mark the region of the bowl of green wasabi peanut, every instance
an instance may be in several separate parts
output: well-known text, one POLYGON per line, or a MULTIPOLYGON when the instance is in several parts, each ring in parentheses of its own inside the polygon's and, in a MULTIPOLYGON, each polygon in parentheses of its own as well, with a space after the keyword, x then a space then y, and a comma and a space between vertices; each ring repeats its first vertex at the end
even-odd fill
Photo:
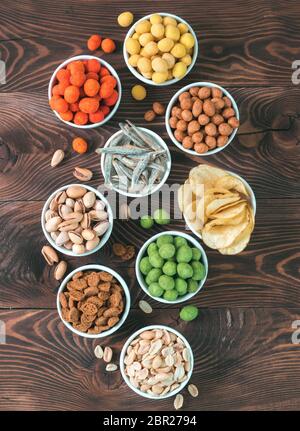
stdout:
POLYGON ((136 274, 139 284, 145 293, 155 300, 166 304, 173 303, 180 303, 189 300, 201 290, 206 280, 208 271, 208 262, 206 254, 203 248, 198 241, 188 234, 177 231, 166 231, 155 235, 145 242, 138 254, 135 267, 136 274))

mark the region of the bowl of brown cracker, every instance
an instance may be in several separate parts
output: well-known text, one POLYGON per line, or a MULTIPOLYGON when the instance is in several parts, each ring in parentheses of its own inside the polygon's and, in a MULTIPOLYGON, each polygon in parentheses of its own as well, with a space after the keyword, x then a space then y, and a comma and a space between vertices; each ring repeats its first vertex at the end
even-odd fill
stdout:
POLYGON ((62 282, 58 291, 57 298, 57 307, 60 318, 66 327, 76 334, 88 338, 101 338, 112 334, 118 330, 124 323, 128 315, 131 301, 128 287, 124 279, 116 272, 110 268, 100 265, 93 264, 80 267, 71 272, 62 282))

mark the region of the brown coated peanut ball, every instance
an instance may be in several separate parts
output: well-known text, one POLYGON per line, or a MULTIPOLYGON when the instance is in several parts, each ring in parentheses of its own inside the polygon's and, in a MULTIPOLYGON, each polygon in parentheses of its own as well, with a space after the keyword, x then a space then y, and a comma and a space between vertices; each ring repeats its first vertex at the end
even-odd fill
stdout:
POLYGON ((219 111, 223 109, 225 105, 225 103, 223 99, 221 98, 216 97, 211 99, 212 103, 214 103, 216 110, 219 111))
POLYGON ((217 145, 217 141, 215 137, 211 136, 206 136, 205 138, 205 142, 209 149, 214 149, 216 146, 217 145))
POLYGON ((182 119, 178 121, 176 127, 177 130, 182 131, 186 131, 188 127, 188 123, 182 119))
POLYGON ((218 130, 220 134, 221 135, 225 136, 229 136, 232 132, 233 130, 230 125, 226 123, 223 123, 218 126, 218 130))
POLYGON ((181 111, 182 111, 180 107, 176 106, 175 106, 172 108, 171 115, 178 118, 179 119, 181 119, 181 111))
POLYGON ((235 112, 234 109, 230 108, 226 108, 222 111, 222 115, 225 119, 229 119, 231 117, 235 116, 235 112))
POLYGON ((190 136, 186 136, 186 138, 185 136, 182 142, 183 147, 186 149, 192 149, 194 145, 194 144, 191 137, 190 136))
POLYGON ((196 132, 192 135, 192 139, 195 144, 197 143, 201 143, 203 140, 203 133, 199 131, 197 132, 196 132))
POLYGON ((171 118, 170 116, 169 123, 170 127, 174 129, 176 129, 177 122, 179 121, 177 117, 173 116, 171 118))
POLYGON ((226 145, 229 139, 228 136, 220 136, 222 135, 218 136, 217 141, 217 145, 218 147, 222 147, 222 146, 226 145))
POLYGON ((195 132, 199 131, 200 127, 200 125, 198 121, 196 120, 192 120, 194 121, 189 122, 187 130, 189 135, 192 136, 195 132))
POLYGON ((210 123, 205 126, 205 133, 209 136, 216 136, 217 132, 217 128, 215 124, 211 123, 210 123))
POLYGON ((180 101, 180 106, 182 110, 188 110, 192 109, 193 104, 193 100, 192 102, 191 97, 186 97, 180 101))
POLYGON ((202 153, 206 153, 208 150, 208 146, 204 143, 194 144, 194 149, 197 153, 201 154, 202 153))
POLYGON ((152 110, 148 110, 144 115, 144 117, 145 121, 150 122, 154 120, 156 116, 155 112, 152 110))
POLYGON ((211 96, 211 89, 208 87, 202 87, 199 89, 198 96, 199 98, 203 100, 206 99, 211 96))
POLYGON ((210 122, 210 118, 205 114, 200 114, 198 117, 198 123, 202 126, 204 126, 210 122))
POLYGON ((193 115, 191 111, 189 110, 183 110, 181 114, 183 120, 188 122, 192 121, 193 117, 193 115))
POLYGON ((193 96, 198 96, 198 93, 200 88, 196 86, 195 87, 191 87, 189 90, 189 91, 192 97, 193 96))
POLYGON ((211 89, 212 97, 215 98, 221 98, 223 97, 223 93, 221 89, 215 87, 211 89))
POLYGON ((198 117, 202 112, 203 107, 203 103, 200 99, 196 98, 198 99, 194 101, 192 109, 192 113, 194 117, 198 117))
POLYGON ((181 93, 178 98, 180 102, 185 98, 188 98, 186 97, 190 98, 190 93, 188 91, 184 91, 186 92, 181 93))
POLYGON ((224 117, 223 119, 222 115, 218 114, 215 114, 211 119, 212 123, 213 123, 218 126, 219 125, 224 122, 224 117))
POLYGON ((240 123, 239 124, 239 120, 235 117, 231 117, 230 119, 229 117, 228 123, 233 129, 238 128, 240 123))
POLYGON ((225 103, 225 107, 231 107, 232 105, 232 103, 229 97, 225 96, 224 95, 223 99, 225 103))
POLYGON ((165 113, 165 108, 163 104, 159 102, 154 102, 152 106, 152 108, 155 113, 155 114, 160 115, 164 115, 165 113))
POLYGON ((174 135, 177 141, 182 142, 184 138, 187 135, 184 132, 177 129, 174 131, 174 135))
POLYGON ((207 116, 211 117, 215 114, 216 110, 215 106, 211 100, 208 99, 204 101, 203 106, 203 111, 207 116))

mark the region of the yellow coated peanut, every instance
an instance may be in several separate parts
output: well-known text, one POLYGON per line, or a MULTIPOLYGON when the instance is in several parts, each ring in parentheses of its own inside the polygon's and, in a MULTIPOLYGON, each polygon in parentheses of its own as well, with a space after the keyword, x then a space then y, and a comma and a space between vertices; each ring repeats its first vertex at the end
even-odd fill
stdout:
POLYGON ((166 81, 168 77, 168 72, 154 72, 152 75, 152 79, 155 83, 160 84, 166 81))
POLYGON ((143 100, 146 96, 147 95, 146 90, 142 85, 136 85, 132 87, 131 91, 132 97, 136 100, 140 101, 143 100))
POLYGON ((187 49, 193 48, 195 44, 195 41, 193 35, 190 33, 184 33, 180 38, 180 43, 184 45, 187 49))
POLYGON ((118 24, 122 27, 127 27, 131 25, 133 21, 133 15, 131 12, 127 11, 128 12, 124 12, 119 15, 117 21, 118 19, 118 24))
POLYGON ((184 45, 180 43, 176 43, 172 49, 171 52, 172 55, 177 58, 181 58, 185 56, 186 54, 186 49, 184 45))
POLYGON ((151 26, 151 25, 150 21, 146 20, 143 20, 135 26, 135 31, 140 34, 145 33, 146 33, 150 32, 151 26))
POLYGON ((129 54, 133 55, 135 54, 139 54, 140 50, 140 44, 138 40, 130 38, 129 37, 126 41, 126 45, 125 45, 127 50, 129 54))
POLYGON ((174 45, 174 41, 172 39, 168 38, 164 38, 160 40, 157 45, 158 45, 158 49, 162 52, 170 52, 174 45))
POLYGON ((175 42, 179 40, 180 38, 180 33, 179 29, 175 26, 170 24, 168 24, 165 29, 165 37, 169 38, 175 41, 175 42))
POLYGON ((150 22, 151 24, 155 24, 162 23, 163 20, 161 16, 157 14, 155 14, 150 17, 150 22))
POLYGON ((172 71, 173 75, 174 78, 179 79, 183 77, 186 74, 187 68, 186 64, 180 61, 181 62, 176 63, 172 71))

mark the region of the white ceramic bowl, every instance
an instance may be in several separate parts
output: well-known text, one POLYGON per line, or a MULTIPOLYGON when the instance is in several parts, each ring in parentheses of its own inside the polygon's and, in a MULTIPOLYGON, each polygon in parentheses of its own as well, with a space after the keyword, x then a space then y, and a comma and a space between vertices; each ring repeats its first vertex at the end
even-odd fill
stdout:
POLYGON ((198 54, 198 42, 197 37, 194 31, 190 25, 184 20, 176 15, 171 14, 167 13, 162 13, 158 12, 158 15, 171 17, 175 19, 179 22, 186 24, 188 27, 189 31, 193 36, 195 40, 195 43, 193 51, 192 63, 187 67, 187 71, 185 75, 181 78, 174 78, 163 83, 159 84, 156 83, 151 80, 146 78, 137 71, 137 69, 130 65, 128 61, 129 59, 129 55, 126 49, 126 43, 127 39, 133 35, 135 31, 135 26, 142 21, 151 17, 154 13, 148 15, 135 22, 133 26, 129 30, 125 38, 123 46, 123 55, 127 66, 131 72, 136 78, 145 83, 150 85, 159 86, 165 86, 173 84, 177 82, 186 77, 193 67, 196 61, 198 54))
MULTIPOLYGON (((256 213, 256 199, 253 190, 247 181, 243 178, 237 174, 233 173, 234 172, 227 171, 229 174, 239 179, 244 185, 248 193, 249 193, 251 205, 252 206, 254 217, 256 213)), ((194 228, 187 219, 183 214, 183 216, 187 226, 191 230, 194 235, 201 239, 202 239, 202 234, 197 231, 194 228)))
POLYGON ((140 329, 130 336, 127 340, 122 349, 120 356, 120 370, 123 378, 125 382, 134 392, 143 397, 150 399, 163 399, 171 397, 175 395, 181 391, 187 384, 192 376, 194 364, 194 359, 193 352, 189 343, 183 335, 174 329, 167 326, 161 325, 151 325, 140 329), (133 340, 141 333, 147 330, 152 330, 155 329, 163 329, 173 333, 177 336, 180 337, 185 344, 189 352, 191 363, 191 367, 186 380, 180 384, 180 385, 177 389, 162 396, 154 396, 150 394, 141 391, 133 386, 125 373, 124 360, 128 347, 133 340))
POLYGON ((195 239, 190 235, 182 232, 176 231, 166 231, 157 234, 148 239, 143 245, 140 250, 137 256, 135 266, 136 276, 139 283, 144 292, 153 299, 159 302, 171 305, 181 303, 189 300, 199 292, 202 288, 206 280, 208 272, 208 262, 206 254, 203 248, 196 239, 195 239), (201 252, 201 261, 205 268, 206 273, 204 279, 199 281, 198 289, 195 292, 184 295, 173 301, 168 301, 161 297, 155 297, 150 294, 146 283, 144 280, 144 276, 141 272, 139 268, 140 261, 146 254, 147 247, 154 241, 161 236, 166 235, 179 236, 184 238, 201 252))
POLYGON ((63 254, 70 256, 77 257, 87 256, 96 252, 102 248, 108 240, 111 234, 113 227, 113 213, 110 205, 106 198, 98 191, 94 188, 85 184, 68 184, 68 185, 61 187, 51 194, 45 203, 42 210, 41 219, 41 223, 44 234, 49 243, 58 251, 63 254), (69 187, 74 185, 84 187, 88 190, 94 192, 99 200, 100 199, 104 202, 106 206, 106 210, 108 214, 108 219, 110 226, 102 237, 98 245, 94 249, 81 254, 75 254, 73 251, 57 245, 45 228, 45 212, 49 209, 49 205, 51 201, 55 196, 59 192, 65 190, 69 187))
POLYGON ((169 119, 171 115, 171 111, 181 93, 187 91, 194 86, 214 88, 219 88, 223 93, 226 96, 231 100, 233 108, 236 114, 237 119, 241 118, 240 117, 238 107, 233 97, 227 90, 220 86, 216 84, 209 82, 195 82, 187 85, 174 94, 169 103, 166 110, 165 117, 165 123, 168 134, 170 138, 177 147, 181 150, 189 154, 197 156, 203 157, 218 153, 223 150, 231 143, 235 136, 237 132, 238 128, 235 128, 229 138, 227 144, 222 147, 217 147, 205 153, 201 154, 189 149, 185 149, 179 141, 175 137, 172 129, 169 124, 169 119))
MULTIPOLYGON (((112 189, 124 196, 132 197, 136 198, 149 195, 154 193, 160 189, 166 181, 170 173, 171 167, 171 157, 169 149, 166 143, 161 137, 151 130, 143 127, 139 127, 139 129, 156 139, 159 144, 161 145, 162 149, 166 150, 167 154, 167 167, 163 177, 160 183, 156 184, 148 193, 144 194, 138 193, 134 193, 126 192, 112 185, 112 189)), ((112 135, 107 141, 104 146, 104 148, 109 147, 112 140, 113 140, 123 132, 120 130, 112 135)), ((104 177, 105 156, 103 153, 101 156, 101 168, 102 174, 104 177)))
POLYGON ((122 94, 122 88, 120 80, 118 75, 116 71, 110 64, 103 60, 97 57, 90 55, 79 55, 68 59, 56 68, 54 72, 51 77, 48 88, 48 98, 50 102, 52 94, 52 87, 55 85, 57 72, 61 69, 67 66, 70 62, 78 60, 85 60, 94 59, 96 60, 109 70, 112 75, 116 78, 118 88, 119 96, 118 100, 109 113, 102 122, 94 123, 95 124, 78 125, 68 121, 63 120, 56 111, 53 111, 58 118, 65 123, 73 127, 81 129, 86 129, 95 128, 103 125, 111 119, 116 112, 119 106, 121 100, 122 94))
POLYGON ((96 338, 102 338, 110 335, 117 331, 121 327, 125 321, 128 315, 130 309, 131 301, 129 289, 126 283, 122 277, 116 272, 110 268, 102 265, 90 264, 92 265, 88 265, 82 266, 72 271, 62 282, 59 288, 57 295, 57 309, 60 317, 65 326, 74 333, 82 337, 95 339, 96 338), (66 284, 70 281, 74 274, 80 271, 89 271, 87 270, 98 271, 103 271, 107 272, 111 274, 118 280, 124 291, 125 299, 125 307, 122 315, 118 323, 110 329, 102 333, 98 334, 90 334, 81 332, 76 329, 68 322, 63 319, 61 309, 61 305, 59 299, 59 294, 65 290, 66 284))

